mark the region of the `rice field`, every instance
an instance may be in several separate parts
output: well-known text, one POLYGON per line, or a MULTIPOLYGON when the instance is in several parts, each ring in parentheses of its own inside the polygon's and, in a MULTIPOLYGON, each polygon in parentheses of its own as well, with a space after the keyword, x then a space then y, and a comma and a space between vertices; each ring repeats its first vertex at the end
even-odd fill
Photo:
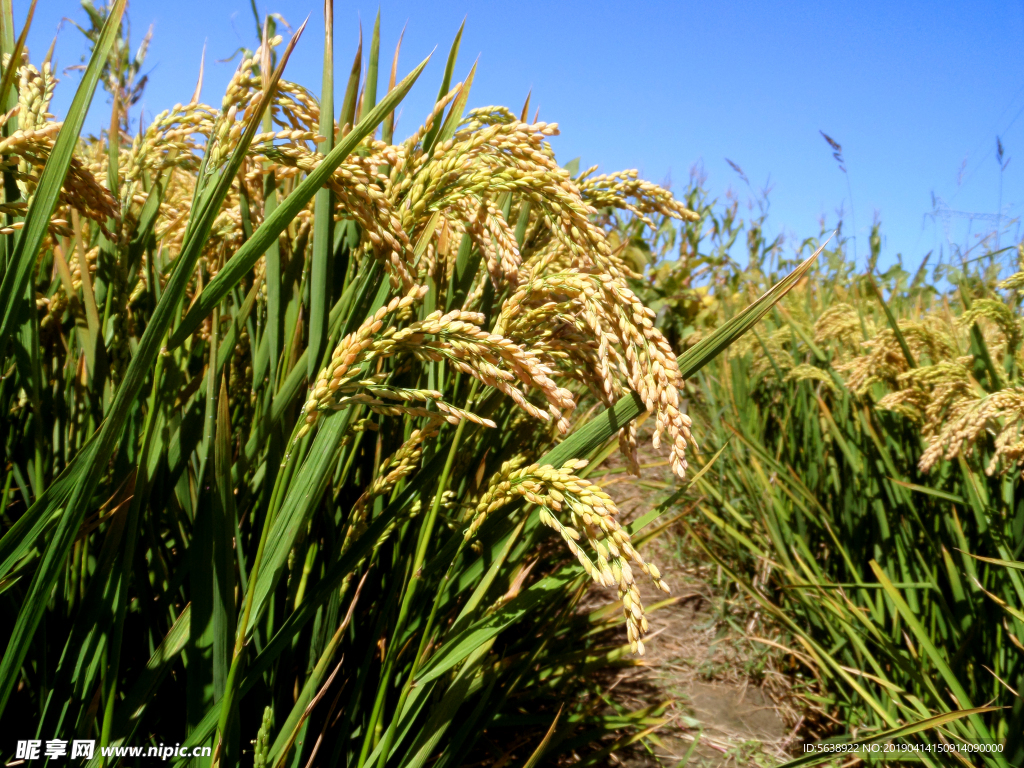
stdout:
POLYGON ((90 741, 89 765, 133 764, 123 748, 173 746, 173 764, 287 766, 601 765, 677 720, 667 701, 626 707, 608 696, 608 675, 642 665, 653 611, 678 602, 650 552, 655 537, 682 538, 758 609, 757 630, 812 683, 793 695, 807 721, 801 739, 973 745, 989 751, 921 755, 926 764, 1020 765, 1023 759, 1024 519, 1018 506, 1022 276, 1000 251, 929 282, 926 271, 857 271, 838 236, 786 260, 755 221, 725 215, 696 183, 678 196, 629 172, 607 173, 560 164, 550 144, 558 124, 528 120, 529 107, 472 107, 474 68, 460 64, 458 29, 435 82, 379 48, 381 17, 350 63, 333 61, 333 3, 324 3, 325 39, 280 35, 273 16, 262 18, 219 104, 202 102, 202 77, 138 133, 128 132, 147 46, 128 39, 124 0, 89 10, 91 53, 66 116, 49 113, 58 79, 49 56, 34 60, 23 49, 28 26, 0 1, 0 174, 0 373, 3 502, 0 506, 0 758, 30 760, 27 739, 90 741), (599 478, 613 464, 632 477, 646 455, 660 455, 673 491, 625 515, 599 478), (395 137, 395 111, 412 88, 438 89, 434 107, 411 136, 395 137), (324 46, 322 82, 291 83, 287 63, 296 45, 324 46), (111 115, 100 137, 82 136, 86 113, 101 86, 108 93, 111 115), (735 263, 730 246, 744 232, 750 263, 735 263))
MULTIPOLYGON (((412 137, 394 139, 394 111, 428 63, 398 77, 399 50, 384 89, 376 25, 365 72, 360 49, 335 110, 332 5, 326 4, 325 67, 318 93, 284 79, 287 61, 303 30, 285 43, 268 17, 216 107, 193 98, 160 114, 135 138, 124 131, 145 46, 132 59, 120 1, 92 13, 93 54, 63 122, 47 112, 57 82, 49 60, 29 62, 7 5, 3 30, 4 277, 0 288, 5 468, 0 589, 5 614, 0 702, 6 732, 98 740, 93 763, 114 763, 104 748, 177 740, 182 750, 205 749, 212 763, 455 764, 472 754, 481 732, 550 690, 581 683, 588 668, 641 656, 648 624, 635 579, 669 589, 630 534, 609 496, 586 479, 588 467, 618 449, 635 464, 635 417, 647 410, 679 476, 685 473, 691 421, 678 405, 682 381, 751 325, 794 281, 795 276, 680 361, 626 282, 632 274, 594 218, 598 207, 693 219, 666 190, 623 174, 571 173, 558 165, 547 141, 558 129, 501 107, 467 109, 474 70, 454 83, 460 32, 448 56, 435 107, 412 137), (108 132, 95 141, 80 138, 86 110, 101 81, 113 102, 108 132), (591 580, 611 590, 608 607, 583 615, 573 609, 591 580)), ((575 706, 565 714, 586 742, 644 720, 644 712, 612 718, 575 706)))
MULTIPOLYGON (((1021 341, 1020 308, 1024 247, 995 249, 983 240, 975 252, 915 265, 912 273, 899 261, 881 270, 879 226, 874 226, 867 269, 853 262, 842 237, 832 239, 806 277, 757 326, 687 384, 707 469, 681 501, 696 510, 678 523, 685 535, 765 617, 747 628, 752 640, 783 650, 803 675, 817 680, 819 689, 802 695, 806 739, 893 742, 893 734, 923 764, 1019 765, 1024 757, 1024 706, 1021 701, 1024 600, 1024 520, 1020 509, 1021 341)), ((712 200, 696 175, 681 197, 703 218, 680 231, 669 228, 642 249, 654 263, 640 294, 659 312, 659 325, 685 348, 742 306, 744 300, 790 267, 780 242, 764 239, 765 216, 737 217, 735 202, 712 200), (736 265, 727 244, 747 239, 749 263, 736 265)), ((639 248, 635 225, 620 219, 616 237, 639 248)), ((809 238, 803 248, 818 248, 819 238, 809 238)), ((899 761, 882 753, 873 762, 899 761)))

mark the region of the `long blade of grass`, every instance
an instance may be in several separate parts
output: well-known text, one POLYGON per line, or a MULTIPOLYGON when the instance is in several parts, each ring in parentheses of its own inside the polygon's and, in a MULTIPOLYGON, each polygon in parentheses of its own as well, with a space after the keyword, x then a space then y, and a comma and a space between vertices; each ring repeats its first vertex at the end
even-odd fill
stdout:
POLYGON ((361 25, 359 31, 359 41, 347 85, 344 99, 342 105, 340 120, 342 126, 355 126, 362 61, 362 50, 363 42, 361 25))
POLYGON ((564 708, 564 704, 559 707, 553 721, 538 745, 524 764, 523 768, 534 768, 539 765, 553 738, 556 732, 559 720, 564 708))
MULTIPOLYGON (((979 739, 988 744, 996 744, 983 720, 978 716, 979 714, 971 705, 969 696, 943 656, 935 646, 931 638, 909 607, 900 593, 893 585, 885 572, 877 562, 872 560, 869 565, 881 584, 912 632, 916 641, 931 661, 955 697, 959 706, 968 705, 965 715, 974 728, 979 739)), ((997 754, 996 761, 1003 765, 1008 765, 997 754)))
POLYGON ((520 620, 538 605, 551 599, 552 594, 559 593, 583 575, 582 569, 568 567, 553 575, 542 579, 521 592, 512 600, 455 636, 447 639, 443 646, 423 665, 415 682, 417 686, 425 684, 437 678, 463 661, 481 645, 520 620))
MULTIPOLYGON (((399 55, 404 34, 405 29, 404 26, 395 49, 389 81, 388 94, 394 89, 396 83, 399 55)), ((385 119, 382 131, 382 138, 385 143, 392 144, 395 124, 395 113, 393 109, 385 119)))
MULTIPOLYGON (((451 87, 454 70, 465 25, 465 19, 459 29, 450 49, 441 83, 436 100, 441 101, 448 93, 451 87)), ((428 157, 432 150, 441 126, 436 120, 424 136, 423 143, 424 152, 428 157)))
MULTIPOLYGON (((453 137, 461 122, 475 75, 477 64, 475 61, 450 109, 442 127, 436 138, 436 143, 441 144, 453 137)), ((511 196, 507 201, 511 203, 511 196)))
POLYGON ((1024 571, 1024 562, 1016 561, 1010 561, 996 558, 992 558, 966 553, 971 557, 977 560, 1007 568, 1024 571))
MULTIPOLYGON (((334 223, 333 216, 334 207, 333 194, 329 187, 322 186, 315 195, 313 248, 310 281, 310 311, 307 374, 309 381, 313 381, 327 344, 329 308, 331 304, 331 268, 334 223)), ((333 0, 324 0, 325 30, 323 73, 320 106, 320 134, 325 137, 320 150, 324 155, 330 155, 334 145, 333 80, 333 0)))
POLYGON ((380 9, 378 9, 374 24, 368 61, 367 73, 365 82, 362 109, 364 115, 376 106, 377 100, 380 42, 380 9))
POLYGON ((807 272, 828 243, 828 239, 815 252, 788 275, 738 315, 719 326, 716 330, 701 340, 677 359, 682 378, 690 378, 756 323, 782 298, 792 289, 807 272))

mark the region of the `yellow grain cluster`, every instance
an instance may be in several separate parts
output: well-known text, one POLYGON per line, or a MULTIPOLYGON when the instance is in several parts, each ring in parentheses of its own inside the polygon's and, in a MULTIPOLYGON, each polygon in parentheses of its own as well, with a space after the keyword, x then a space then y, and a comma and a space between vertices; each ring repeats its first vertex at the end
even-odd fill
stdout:
MULTIPOLYGON (((652 215, 692 221, 697 217, 659 186, 638 179, 635 171, 595 176, 593 168, 576 177, 558 164, 548 140, 559 132, 555 123, 521 121, 505 108, 472 109, 431 147, 424 143, 461 91, 458 86, 438 102, 422 127, 402 143, 386 143, 372 134, 332 173, 333 217, 339 225, 358 224, 353 259, 379 261, 391 283, 392 299, 339 342, 308 390, 297 439, 316 426, 321 411, 360 406, 363 413, 422 420, 359 498, 347 526, 350 534, 365 525, 366 506, 409 475, 442 422, 496 426, 494 421, 445 400, 440 390, 396 386, 382 369, 399 370, 405 361, 439 364, 503 395, 528 418, 567 434, 580 399, 587 396, 608 407, 633 390, 653 416, 655 448, 667 439, 671 470, 685 474, 687 445, 694 442, 679 393, 683 383, 674 352, 627 281, 637 276, 599 222, 598 211, 616 207, 654 226, 652 215), (454 306, 428 311, 424 306, 430 286, 450 286, 459 268, 459 252, 479 252, 481 264, 454 306)), ((107 344, 115 386, 139 336, 138 322, 161 293, 185 240, 196 195, 196 180, 218 168, 230 154, 267 93, 269 50, 282 41, 275 36, 240 63, 218 108, 194 100, 161 113, 136 136, 120 135, 114 182, 108 141, 85 141, 71 167, 43 252, 54 251, 61 282, 52 295, 38 300, 42 329, 59 335, 69 311, 83 328, 92 322, 94 284, 102 284, 107 344), (144 211, 157 190, 162 191, 152 230, 159 247, 124 248, 143 231, 144 211)), ((570 462, 559 468, 528 465, 500 474, 484 491, 468 531, 473 533, 487 512, 517 496, 543 507, 542 521, 558 532, 594 581, 619 589, 633 650, 642 653, 647 623, 631 569, 636 567, 667 591, 656 567, 643 560, 615 518, 615 505, 601 490, 574 474, 583 464, 570 462), (585 555, 576 542, 583 536, 594 554, 585 555)), ((262 222, 268 174, 285 196, 291 184, 320 164, 319 105, 309 90, 283 80, 272 97, 273 130, 259 132, 214 222, 188 291, 191 302, 262 222)), ((17 162, 14 178, 30 195, 61 127, 47 111, 56 81, 48 61, 40 70, 25 62, 20 68, 19 130, 0 144, 0 151, 17 162)), ((255 352, 246 329, 240 330, 225 374, 233 413, 252 414, 256 407, 255 352)), ((283 265, 308 258, 316 205, 311 200, 278 239, 283 265)), ((631 424, 620 433, 621 448, 633 472, 638 471, 636 427, 631 424)), ((210 342, 225 330, 208 317, 193 342, 210 342)), ((261 257, 249 286, 265 282, 267 266, 261 257)), ((256 318, 266 313, 266 289, 258 288, 256 318)), ((361 418, 351 432, 374 426, 361 418)), ((195 380, 178 397, 195 394, 195 380)), ((351 128, 338 126, 336 141, 351 128)))

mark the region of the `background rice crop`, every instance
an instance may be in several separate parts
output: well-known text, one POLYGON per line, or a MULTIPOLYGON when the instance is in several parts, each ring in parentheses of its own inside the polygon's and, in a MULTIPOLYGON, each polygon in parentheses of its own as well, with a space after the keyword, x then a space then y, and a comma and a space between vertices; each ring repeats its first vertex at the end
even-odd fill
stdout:
MULTIPOLYGON (((796 663, 822 687, 803 701, 809 734, 840 739, 891 739, 887 732, 929 722, 935 726, 904 738, 909 745, 957 745, 992 750, 963 755, 971 765, 1019 765, 1024 758, 1024 706, 1018 694, 1024 681, 1024 583, 1021 579, 1024 526, 1021 504, 1021 269, 1024 247, 923 263, 911 274, 900 261, 884 272, 877 271, 881 240, 876 223, 866 270, 854 263, 842 238, 828 246, 807 277, 747 336, 701 372, 688 390, 705 456, 717 457, 679 503, 694 504, 700 515, 682 520, 682 530, 761 608, 764 618, 747 629, 754 640, 785 644, 796 663)), ((615 235, 647 270, 633 288, 658 314, 658 325, 682 349, 727 320, 738 305, 787 266, 782 241, 764 242, 765 201, 745 220, 732 203, 714 203, 697 176, 682 196, 702 219, 680 229, 663 225, 653 242, 628 220, 618 220, 615 235), (729 258, 729 246, 746 237, 750 263, 738 265, 729 258)), ((919 760, 932 765, 965 764, 950 754, 921 754, 919 760)), ((796 252, 817 246, 818 238, 809 238, 796 252)))

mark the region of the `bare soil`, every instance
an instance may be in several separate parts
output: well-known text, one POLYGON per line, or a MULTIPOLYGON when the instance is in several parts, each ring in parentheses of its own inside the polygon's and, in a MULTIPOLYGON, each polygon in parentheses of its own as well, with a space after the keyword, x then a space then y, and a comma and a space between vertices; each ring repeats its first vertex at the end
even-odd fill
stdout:
MULTIPOLYGON (((754 765, 773 766, 788 759, 799 742, 800 716, 792 698, 787 676, 776 668, 777 651, 750 639, 753 630, 760 630, 761 620, 748 606, 738 606, 712 566, 696 561, 680 534, 669 531, 643 548, 644 556, 656 562, 677 601, 648 614, 651 632, 645 640, 644 665, 627 670, 611 683, 611 697, 619 705, 635 711, 663 701, 673 701, 666 714, 671 720, 644 740, 610 758, 610 763, 638 768, 683 765, 705 768, 754 765)), ((625 521, 643 515, 671 492, 672 476, 660 468, 645 469, 642 481, 620 474, 595 477, 615 500, 625 521)), ((666 597, 648 583, 639 585, 645 605, 653 605, 666 597)), ((595 587, 594 602, 607 603, 608 593, 595 587)), ((658 457, 641 457, 655 463, 658 457)))

